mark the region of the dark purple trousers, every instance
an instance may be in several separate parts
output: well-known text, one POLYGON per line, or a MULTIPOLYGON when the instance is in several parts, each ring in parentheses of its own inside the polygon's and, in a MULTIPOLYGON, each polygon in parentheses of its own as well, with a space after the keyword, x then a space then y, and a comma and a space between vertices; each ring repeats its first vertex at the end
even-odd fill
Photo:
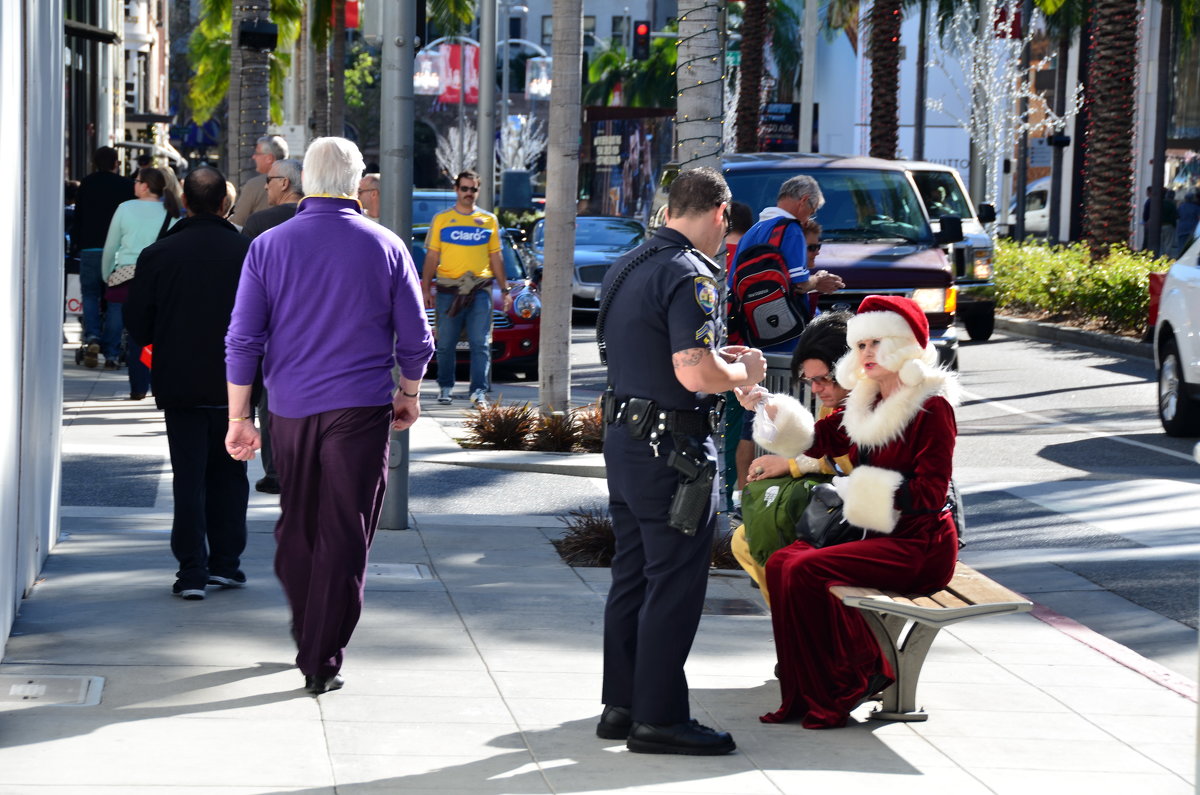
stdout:
POLYGON ((281 487, 281 515, 275 530, 276 545, 275 570, 291 606, 293 634, 298 646, 297 665, 305 676, 330 677, 341 669, 345 648, 361 615, 368 551, 380 517, 386 482, 389 435, 393 407, 385 406, 334 410, 298 419, 270 414, 273 453, 281 487))

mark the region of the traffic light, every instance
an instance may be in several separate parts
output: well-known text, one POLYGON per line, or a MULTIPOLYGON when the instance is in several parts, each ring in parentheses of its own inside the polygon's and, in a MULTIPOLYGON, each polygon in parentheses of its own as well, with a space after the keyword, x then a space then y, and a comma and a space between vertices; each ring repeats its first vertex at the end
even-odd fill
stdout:
POLYGON ((638 61, 647 60, 650 56, 650 41, 651 29, 649 21, 643 21, 634 22, 632 53, 632 59, 638 61))

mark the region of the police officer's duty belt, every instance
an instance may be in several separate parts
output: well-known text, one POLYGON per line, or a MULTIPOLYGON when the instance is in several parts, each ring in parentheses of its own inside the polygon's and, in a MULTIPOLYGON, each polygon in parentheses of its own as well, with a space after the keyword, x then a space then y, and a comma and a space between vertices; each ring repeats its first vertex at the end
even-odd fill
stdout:
POLYGON ((609 424, 627 424, 630 429, 630 436, 635 439, 656 438, 665 432, 690 436, 708 436, 719 428, 722 407, 718 402, 708 409, 690 410, 677 410, 659 409, 655 401, 647 398, 631 397, 614 401, 615 411, 605 413, 609 424))

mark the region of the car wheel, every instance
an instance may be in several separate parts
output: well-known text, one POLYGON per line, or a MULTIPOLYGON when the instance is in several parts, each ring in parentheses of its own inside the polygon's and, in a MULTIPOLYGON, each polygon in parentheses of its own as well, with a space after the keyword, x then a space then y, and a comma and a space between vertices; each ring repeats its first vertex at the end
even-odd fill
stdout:
POLYGON ((959 311, 968 335, 972 341, 982 342, 988 340, 993 333, 995 325, 994 305, 989 302, 977 304, 967 304, 960 306, 959 311))
POLYGON ((1158 377, 1158 405, 1160 420, 1167 435, 1178 437, 1200 435, 1200 403, 1186 393, 1186 385, 1182 377, 1182 369, 1177 347, 1172 338, 1168 338, 1164 344, 1160 361, 1158 377))

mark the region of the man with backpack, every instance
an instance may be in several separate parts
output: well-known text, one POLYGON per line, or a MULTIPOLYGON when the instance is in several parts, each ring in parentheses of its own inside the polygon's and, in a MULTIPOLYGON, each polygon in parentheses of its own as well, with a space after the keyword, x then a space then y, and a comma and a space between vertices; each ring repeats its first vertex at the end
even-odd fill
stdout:
POLYGON ((799 174, 780 185, 776 206, 764 209, 758 222, 741 238, 732 265, 728 268, 730 340, 766 349, 777 347, 789 352, 810 316, 806 295, 810 292, 832 293, 845 286, 841 278, 825 271, 810 272, 807 266, 807 247, 802 227, 825 202, 815 178, 799 174))

